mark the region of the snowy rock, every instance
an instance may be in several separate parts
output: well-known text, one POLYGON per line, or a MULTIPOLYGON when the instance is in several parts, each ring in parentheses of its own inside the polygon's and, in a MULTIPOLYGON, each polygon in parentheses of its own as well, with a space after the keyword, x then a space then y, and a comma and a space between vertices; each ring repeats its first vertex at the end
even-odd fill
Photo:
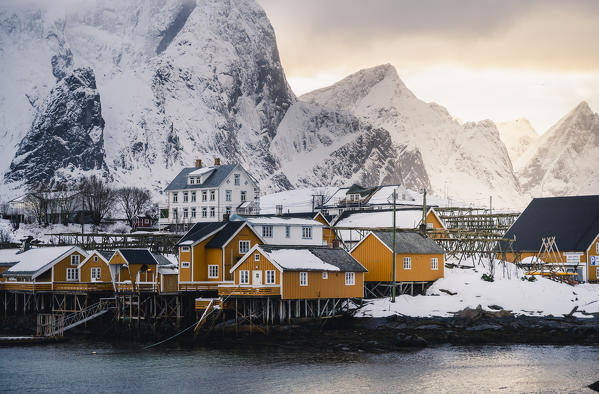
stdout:
POLYGON ((500 122, 496 124, 501 139, 504 143, 508 151, 512 163, 515 163, 528 147, 539 139, 539 136, 526 117, 512 121, 504 122, 500 122))
POLYGON ((445 108, 435 103, 426 103, 418 99, 402 82, 393 66, 383 65, 360 71, 327 88, 320 89, 302 96, 303 100, 337 110, 347 110, 376 127, 388 130, 395 146, 403 146, 421 156, 423 165, 410 171, 411 177, 407 177, 414 184, 419 177, 421 185, 431 184, 433 194, 443 195, 447 192, 450 198, 481 204, 493 194, 498 204, 508 207, 521 204, 518 184, 506 148, 500 139, 498 131, 492 121, 473 122, 462 124, 452 118, 445 108))
POLYGON ((553 196, 595 194, 599 192, 599 115, 593 112, 586 102, 582 102, 547 131, 526 151, 516 163, 516 168, 520 178, 520 182, 524 190, 536 196, 553 196))
POLYGON ((75 70, 61 79, 45 101, 32 126, 19 145, 16 155, 5 175, 5 179, 11 181, 22 181, 28 184, 43 183, 60 180, 73 174, 77 175, 81 171, 88 171, 92 170, 105 171, 103 130, 104 126, 100 102, 100 96, 96 88, 95 75, 89 67, 75 70))

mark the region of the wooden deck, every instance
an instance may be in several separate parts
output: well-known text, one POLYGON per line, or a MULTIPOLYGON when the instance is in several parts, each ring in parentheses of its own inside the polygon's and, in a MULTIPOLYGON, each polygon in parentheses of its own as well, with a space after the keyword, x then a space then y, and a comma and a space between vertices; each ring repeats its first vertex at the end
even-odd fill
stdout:
POLYGON ((222 285, 218 287, 218 292, 219 296, 255 296, 259 297, 268 296, 277 296, 281 295, 281 290, 279 286, 257 287, 246 286, 226 285, 222 285))
POLYGON ((48 282, 41 283, 31 282, 5 281, 7 282, 0 282, 0 290, 13 291, 24 291, 33 292, 48 291, 52 291, 52 283, 48 282))

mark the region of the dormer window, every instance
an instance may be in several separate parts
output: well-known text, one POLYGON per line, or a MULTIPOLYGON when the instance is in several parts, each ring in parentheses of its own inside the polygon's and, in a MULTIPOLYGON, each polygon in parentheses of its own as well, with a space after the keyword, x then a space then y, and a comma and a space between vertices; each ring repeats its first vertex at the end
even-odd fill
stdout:
POLYGON ((189 180, 189 184, 195 184, 195 179, 194 177, 190 177, 189 180))

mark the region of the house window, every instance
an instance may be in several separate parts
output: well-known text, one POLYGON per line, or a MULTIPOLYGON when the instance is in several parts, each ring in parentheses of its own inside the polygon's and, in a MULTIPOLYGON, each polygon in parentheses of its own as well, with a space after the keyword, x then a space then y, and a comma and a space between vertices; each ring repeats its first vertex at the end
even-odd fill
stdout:
POLYGON ((267 270, 266 273, 266 284, 275 284, 275 271, 273 270, 267 270))
POLYGON ((246 201, 246 191, 241 191, 241 201, 244 202, 246 201))
POLYGON ((196 208, 191 208, 191 216, 192 218, 196 218, 196 208))
POLYGON ((177 203, 178 201, 178 193, 173 193, 172 201, 173 203, 177 203))
POLYGON ((254 256, 254 261, 258 262, 259 260, 260 262, 260 255, 259 253, 255 253, 254 256))
POLYGON ((273 232, 273 226, 271 225, 266 225, 262 226, 262 236, 266 238, 272 238, 273 232))
POLYGON ((95 267, 91 268, 91 279, 94 280, 100 280, 101 276, 101 268, 99 267, 95 267))
POLYGON ((308 286, 308 273, 306 272, 300 272, 299 280, 300 284, 300 286, 308 286))
POLYGON ((202 209, 202 217, 205 218, 207 217, 207 209, 208 208, 204 207, 202 209))
POLYGON ((234 174, 234 185, 240 185, 240 174, 234 174))
POLYGON ((286 238, 290 238, 290 227, 288 224, 285 228, 285 236, 286 238))
POLYGON ((311 239, 312 237, 312 227, 310 226, 303 226, 302 229, 302 238, 305 239, 311 239))
POLYGON ((346 272, 345 275, 345 285, 355 285, 355 273, 353 272, 346 272))
POLYGON ((225 209, 226 216, 227 215, 229 215, 230 217, 231 213, 231 209, 233 209, 229 206, 228 205, 225 209))
POLYGON ((177 210, 175 207, 173 210, 172 208, 172 216, 174 220, 175 218, 175 221, 178 217, 177 210))
POLYGON ((202 201, 207 201, 207 191, 203 190, 205 191, 202 191, 202 201))
POLYGON ((184 268, 189 268, 190 266, 190 262, 184 261, 182 262, 181 263, 181 267, 184 268))
POLYGON ((218 278, 218 265, 208 265, 208 278, 218 278))
POLYGON ((188 192, 184 192, 183 195, 183 202, 188 202, 188 192))
POLYGON ((248 252, 250 248, 250 241, 248 240, 240 240, 239 243, 239 252, 240 254, 244 254, 248 252))
POLYGON ((254 199, 256 200, 260 199, 259 198, 260 191, 259 188, 254 188, 254 199))
POLYGON ((226 201, 231 201, 232 191, 230 190, 226 190, 226 191, 225 194, 226 192, 225 198, 226 196, 226 201))
POLYGON ((404 257, 403 261, 404 269, 406 270, 410 270, 411 268, 411 257, 404 257))
POLYGON ((79 265, 80 261, 80 256, 78 255, 72 255, 71 258, 71 265, 79 265))
POLYGON ((79 279, 79 269, 75 268, 67 268, 66 272, 67 274, 67 281, 78 281, 79 279))
POLYGON ((196 202, 196 192, 191 192, 191 202, 196 202))
POLYGON ((194 177, 190 177, 189 180, 189 184, 193 184, 195 183, 195 179, 194 177))
POLYGON ((181 248, 181 252, 188 252, 190 251, 190 247, 188 246, 184 246, 181 248))
POLYGON ((599 254, 599 242, 597 242, 596 247, 596 254, 599 254))
POLYGON ((215 207, 210 207, 210 217, 215 217, 215 207))
POLYGON ((328 279, 328 272, 324 271, 322 273, 322 279, 326 279, 324 280, 328 279))
POLYGON ((215 190, 210 190, 210 201, 215 201, 215 190))
POLYGON ((98 256, 94 256, 93 260, 94 262, 98 262, 98 256))
POLYGON ((431 269, 434 270, 438 270, 438 258, 432 258, 431 261, 431 269))
POLYGON ((578 264, 580 261, 580 257, 577 255, 572 255, 568 254, 567 256, 566 254, 566 262, 570 264, 578 264))
POLYGON ((183 211, 183 218, 188 218, 188 208, 184 208, 183 211))
POLYGON ((247 270, 241 270, 240 273, 240 284, 249 284, 249 271, 247 270))

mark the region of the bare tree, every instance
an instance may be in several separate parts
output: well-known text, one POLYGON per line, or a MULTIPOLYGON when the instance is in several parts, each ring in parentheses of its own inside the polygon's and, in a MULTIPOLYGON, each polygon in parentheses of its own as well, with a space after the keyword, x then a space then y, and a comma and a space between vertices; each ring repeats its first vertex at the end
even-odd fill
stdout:
POLYGON ((142 213, 151 206, 151 193, 146 189, 135 187, 124 187, 117 190, 116 199, 123 210, 130 225, 133 226, 133 222, 134 218, 142 213))
POLYGON ((44 185, 38 184, 30 187, 25 200, 25 208, 29 215, 30 215, 36 220, 38 224, 47 226, 49 224, 50 192, 46 189, 44 185))
POLYGON ((67 184, 64 183, 57 185, 55 193, 56 201, 59 210, 60 216, 60 223, 67 224, 71 221, 76 209, 77 209, 78 201, 80 201, 79 195, 79 191, 71 189, 67 184))
POLYGON ((115 200, 115 190, 107 185, 102 179, 94 176, 82 178, 80 185, 80 193, 82 200, 84 209, 89 212, 91 220, 94 225, 99 225, 110 211, 115 200))

